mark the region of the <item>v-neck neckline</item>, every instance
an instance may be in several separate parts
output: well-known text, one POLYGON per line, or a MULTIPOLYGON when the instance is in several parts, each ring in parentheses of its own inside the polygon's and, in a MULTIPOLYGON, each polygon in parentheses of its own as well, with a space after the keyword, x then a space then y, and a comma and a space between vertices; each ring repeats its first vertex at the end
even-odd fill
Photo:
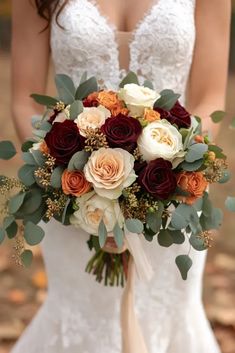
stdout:
POLYGON ((163 0, 152 0, 150 5, 148 9, 147 8, 144 12, 143 16, 138 20, 133 29, 134 30, 129 31, 125 31, 118 29, 116 25, 112 23, 108 15, 104 14, 100 7, 99 3, 98 5, 98 0, 85 0, 88 2, 96 9, 100 17, 104 19, 105 20, 108 27, 114 31, 114 33, 124 33, 128 34, 133 37, 138 30, 149 16, 150 16, 155 8, 156 7, 160 6, 160 5, 163 0))

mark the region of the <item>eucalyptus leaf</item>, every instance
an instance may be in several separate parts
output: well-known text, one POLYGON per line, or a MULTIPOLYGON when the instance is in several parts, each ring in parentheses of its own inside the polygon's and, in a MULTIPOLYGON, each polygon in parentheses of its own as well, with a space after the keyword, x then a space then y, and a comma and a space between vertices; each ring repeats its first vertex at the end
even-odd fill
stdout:
POLYGON ((50 132, 51 128, 52 130, 52 125, 47 121, 42 121, 40 125, 40 130, 42 130, 46 132, 50 132))
POLYGON ((37 225, 36 225, 30 221, 26 223, 24 230, 24 236, 27 243, 28 244, 32 246, 36 245, 40 243, 44 237, 45 233, 43 229, 37 225))
POLYGON ((45 162, 46 162, 46 158, 40 150, 32 150, 32 152, 31 152, 35 161, 36 165, 40 166, 40 167, 44 166, 45 162))
POLYGON ((172 90, 167 89, 160 92, 160 96, 159 100, 158 98, 154 104, 154 108, 160 108, 168 111, 172 109, 180 97, 180 94, 177 94, 172 90))
POLYGON ((23 203, 25 198, 26 194, 25 192, 21 192, 16 195, 10 198, 8 205, 9 212, 12 214, 16 213, 19 209, 23 203))
POLYGON ((83 170, 84 167, 87 162, 90 155, 90 153, 85 151, 80 151, 76 153, 75 153, 71 159, 70 160, 68 166, 68 170, 83 170))
POLYGON ((200 169, 203 164, 203 159, 199 159, 192 163, 189 163, 184 161, 184 162, 180 164, 180 166, 183 170, 191 172, 192 171, 196 171, 200 169))
POLYGON ((81 101, 79 100, 75 100, 70 106, 70 119, 75 120, 78 116, 81 112, 82 114, 83 109, 83 105, 81 101))
POLYGON ((78 84, 81 84, 87 80, 88 74, 87 76, 87 71, 83 72, 83 74, 81 76, 80 83, 78 84))
POLYGON ((20 254, 21 260, 22 262, 25 267, 29 267, 31 265, 33 258, 33 254, 31 250, 26 249, 26 251, 25 249, 21 255, 20 254))
POLYGON ((133 83, 139 85, 139 81, 137 75, 132 71, 130 71, 123 79, 119 85, 120 88, 123 88, 126 84, 130 84, 133 83))
POLYGON ((129 232, 133 233, 137 233, 139 234, 143 232, 144 228, 143 224, 140 220, 136 219, 127 219, 125 222, 126 227, 129 232))
POLYGON ((113 231, 115 241, 118 247, 118 248, 122 248, 123 244, 124 237, 124 233, 122 229, 121 228, 118 223, 116 223, 114 228, 113 231))
POLYGON ((206 247, 204 242, 203 239, 196 235, 192 234, 190 237, 189 241, 193 248, 198 251, 203 251, 207 249, 207 247, 206 247))
POLYGON ((158 210, 155 212, 148 212, 147 215, 146 220, 148 225, 155 234, 158 233, 161 227, 162 223, 162 216, 164 209, 164 205, 160 202, 159 201, 158 210))
POLYGON ((205 153, 208 151, 208 145, 206 144, 201 143, 197 143, 190 146, 187 153, 185 157, 186 162, 191 163, 192 163, 203 158, 205 153))
POLYGON ((166 229, 162 229, 162 231, 161 229, 158 235, 158 242, 160 246, 167 247, 171 246, 174 242, 172 237, 171 236, 170 232, 166 229))
POLYGON ((16 213, 16 217, 19 218, 23 218, 26 216, 24 215, 32 214, 41 206, 42 202, 42 191, 40 188, 36 188, 36 186, 26 193, 23 204, 22 205, 18 211, 16 213))
POLYGON ((220 180, 219 181, 220 184, 222 184, 226 183, 231 179, 231 175, 230 171, 226 170, 223 172, 223 174, 220 180))
POLYGON ((75 97, 76 100, 82 100, 88 96, 91 93, 98 91, 98 86, 97 81, 95 77, 92 77, 80 84, 76 92, 75 97))
POLYGON ((208 144, 208 150, 214 152, 217 158, 225 159, 226 157, 223 152, 222 148, 218 147, 220 146, 210 144, 209 146, 208 144))
POLYGON ((145 80, 143 85, 145 85, 143 86, 153 90, 154 88, 153 83, 151 81, 147 80, 145 80))
POLYGON ((34 141, 33 141, 27 140, 29 141, 26 141, 22 144, 21 149, 22 152, 28 152, 31 147, 32 149, 32 147, 34 143, 34 141))
POLYGON ((6 216, 3 221, 3 227, 5 230, 15 221, 15 217, 12 215, 8 215, 10 216, 6 216))
POLYGON ((180 255, 176 257, 175 261, 178 268, 181 274, 183 280, 186 280, 188 275, 188 272, 192 266, 193 263, 191 258, 187 255, 180 255))
POLYGON ((55 168, 52 173, 50 183, 53 188, 60 188, 62 183, 62 175, 64 171, 64 168, 60 166, 59 166, 55 168))
POLYGON ((75 87, 73 82, 71 78, 68 76, 64 74, 57 74, 55 78, 55 82, 59 96, 60 100, 64 102, 66 104, 72 104, 75 99, 75 87))
POLYGON ((29 165, 25 164, 27 165, 24 165, 19 169, 18 174, 19 179, 27 186, 30 186, 34 184, 35 182, 35 178, 34 173, 37 168, 37 167, 29 165))
POLYGON ((23 152, 22 154, 22 158, 24 162, 28 165, 33 165, 33 166, 37 165, 37 164, 31 152, 23 152))
POLYGON ((202 214, 200 218, 200 221, 203 231, 206 230, 217 229, 221 226, 223 218, 223 213, 221 209, 217 208, 213 208, 210 215, 206 217, 205 214, 202 214))
POLYGON ((169 230, 168 228, 168 231, 172 239, 173 239, 173 243, 176 244, 183 244, 185 240, 185 235, 179 230, 169 230))
POLYGON ((226 115, 226 112, 222 111, 217 111, 213 112, 210 116, 212 120, 214 123, 218 123, 222 121, 226 115))
POLYGON ((23 216, 24 216, 24 224, 25 224, 29 221, 30 221, 35 224, 37 224, 42 220, 45 215, 47 209, 46 205, 42 203, 38 209, 32 213, 28 214, 25 213, 23 216))
POLYGON ((35 138, 36 139, 39 141, 40 141, 45 138, 45 137, 47 134, 47 132, 43 130, 37 129, 33 129, 33 135, 35 138))
POLYGON ((178 205, 174 212, 173 211, 171 222, 172 227, 176 230, 180 230, 185 228, 189 225, 190 221, 190 216, 192 212, 192 207, 186 204, 181 204, 179 205, 178 205))
POLYGON ((30 97, 34 99, 35 102, 41 105, 43 105, 49 107, 53 107, 57 104, 58 100, 58 99, 45 95, 33 94, 31 94, 30 97))
POLYGON ((11 239, 15 237, 17 233, 18 229, 18 226, 16 222, 14 222, 16 221, 12 222, 10 226, 6 228, 6 232, 8 236, 9 239, 11 239))
POLYGON ((103 220, 103 218, 100 222, 98 229, 99 243, 101 248, 103 248, 105 244, 107 237, 107 230, 103 220))
POLYGON ((2 244, 2 242, 3 242, 5 238, 5 233, 6 235, 5 230, 6 229, 0 228, 0 244, 2 244))
POLYGON ((66 216, 68 209, 68 208, 70 204, 70 200, 71 202, 70 198, 68 198, 65 205, 62 215, 62 224, 65 224, 66 216))
POLYGON ((235 212, 235 197, 229 197, 231 196, 227 197, 226 202, 225 200, 225 205, 228 210, 232 212, 235 212))
POLYGON ((12 158, 16 155, 16 150, 12 142, 7 140, 5 141, 0 141, 0 159, 6 160, 10 160, 12 158))

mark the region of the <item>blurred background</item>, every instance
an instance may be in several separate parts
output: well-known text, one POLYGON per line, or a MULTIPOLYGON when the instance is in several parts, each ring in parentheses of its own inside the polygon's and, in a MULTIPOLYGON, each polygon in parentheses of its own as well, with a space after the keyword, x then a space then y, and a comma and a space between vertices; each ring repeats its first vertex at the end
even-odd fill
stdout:
MULTIPOLYGON (((0 248, 0 353, 8 353, 11 347, 35 314, 42 303, 46 295, 47 281, 39 248, 34 248, 35 260, 30 269, 21 268, 16 266, 12 257, 14 253, 14 244, 5 242, 0 248)), ((225 211, 225 218, 223 226, 215 238, 213 247, 209 251, 205 277, 204 301, 210 321, 221 347, 223 353, 235 353, 235 227, 234 214, 225 211)), ((11 120, 10 107, 10 41, 11 25, 10 21, 11 11, 9 0, 0 0, 0 139, 11 139, 19 146, 11 120)), ((231 46, 230 65, 227 96, 227 110, 228 114, 225 120, 218 140, 228 155, 230 168, 235 176, 235 162, 234 144, 235 132, 227 128, 231 119, 235 116, 235 0, 233 0, 233 9, 231 31, 231 46)), ((235 195, 234 176, 233 180, 219 188, 210 190, 217 207, 223 207, 226 194, 235 195)), ((0 162, 0 173, 6 173, 13 176, 21 162, 18 156, 11 161, 7 163, 0 162)), ((52 86, 52 77, 49 77, 49 85, 52 86)))

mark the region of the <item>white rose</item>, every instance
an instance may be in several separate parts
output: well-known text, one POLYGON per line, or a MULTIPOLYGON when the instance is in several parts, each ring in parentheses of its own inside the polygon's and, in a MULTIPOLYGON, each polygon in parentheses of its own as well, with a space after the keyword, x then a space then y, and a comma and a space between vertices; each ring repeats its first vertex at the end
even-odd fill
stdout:
POLYGON ((88 128, 94 129, 99 128, 104 124, 106 119, 111 116, 111 114, 109 110, 104 107, 104 106, 101 105, 97 107, 85 107, 82 113, 78 115, 77 119, 75 121, 79 129, 82 136, 86 137, 86 132, 84 131, 88 128))
POLYGON ((144 112, 145 108, 153 108, 154 103, 160 96, 157 92, 147 87, 136 85, 138 84, 127 84, 122 88, 120 89, 119 94, 120 99, 124 100, 125 104, 126 102, 127 107, 130 111, 131 115, 135 117, 142 116, 144 112))
POLYGON ((112 199, 116 199, 122 194, 122 190, 126 187, 130 186, 135 180, 136 176, 133 169, 135 160, 133 156, 128 152, 120 148, 100 148, 99 150, 92 152, 87 163, 84 168, 84 173, 87 180, 92 183, 94 189, 98 195, 112 199))
POLYGON ((110 200, 102 197, 98 195, 93 191, 75 199, 79 208, 70 218, 70 223, 76 227, 81 228, 90 234, 98 235, 98 228, 102 218, 106 226, 108 232, 112 232, 112 231, 117 221, 122 228, 123 224, 123 218, 118 201, 114 200, 110 200))
POLYGON ((149 161, 153 160, 157 158, 162 158, 169 161, 173 162, 174 167, 174 160, 178 162, 175 163, 179 164, 185 154, 183 147, 182 136, 177 129, 166 120, 160 120, 151 123, 144 128, 138 140, 138 145, 140 152, 143 156, 145 160, 149 161))

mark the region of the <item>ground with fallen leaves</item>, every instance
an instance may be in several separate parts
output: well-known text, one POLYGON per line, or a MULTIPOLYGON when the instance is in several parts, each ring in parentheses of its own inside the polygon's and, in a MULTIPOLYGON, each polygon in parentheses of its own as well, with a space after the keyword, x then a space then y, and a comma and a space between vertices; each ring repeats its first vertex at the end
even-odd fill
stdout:
MULTIPOLYGON (((34 249, 35 259, 33 264, 30 269, 23 269, 16 266, 12 258, 13 251, 11 243, 7 243, 0 247, 0 353, 8 353, 14 343, 35 314, 44 300, 46 295, 47 281, 39 248, 34 249)), ((235 353, 235 247, 234 230, 235 226, 234 215, 225 212, 225 221, 222 229, 216 237, 213 248, 209 252, 205 276, 205 280, 204 301, 209 319, 219 342, 223 353, 235 353)), ((12 124, 10 120, 10 97, 9 86, 10 80, 9 55, 0 52, 0 83, 0 139, 11 139, 17 141, 12 124)), ((235 173, 235 154, 232 155, 232 148, 234 145, 235 131, 221 129, 219 140, 225 150, 229 155, 229 161, 231 168, 235 173)), ((226 194, 234 193, 234 177, 233 181, 223 186, 218 190, 212 189, 211 193, 218 206, 222 207, 224 200, 226 194)), ((228 125, 228 121, 235 115, 235 104, 234 100, 235 76, 231 75, 229 82, 227 110, 229 114, 227 121, 224 122, 224 126, 228 125)), ((0 173, 7 171, 9 175, 13 175, 20 162, 18 158, 14 158, 13 162, 7 163, 0 162, 0 173)))

